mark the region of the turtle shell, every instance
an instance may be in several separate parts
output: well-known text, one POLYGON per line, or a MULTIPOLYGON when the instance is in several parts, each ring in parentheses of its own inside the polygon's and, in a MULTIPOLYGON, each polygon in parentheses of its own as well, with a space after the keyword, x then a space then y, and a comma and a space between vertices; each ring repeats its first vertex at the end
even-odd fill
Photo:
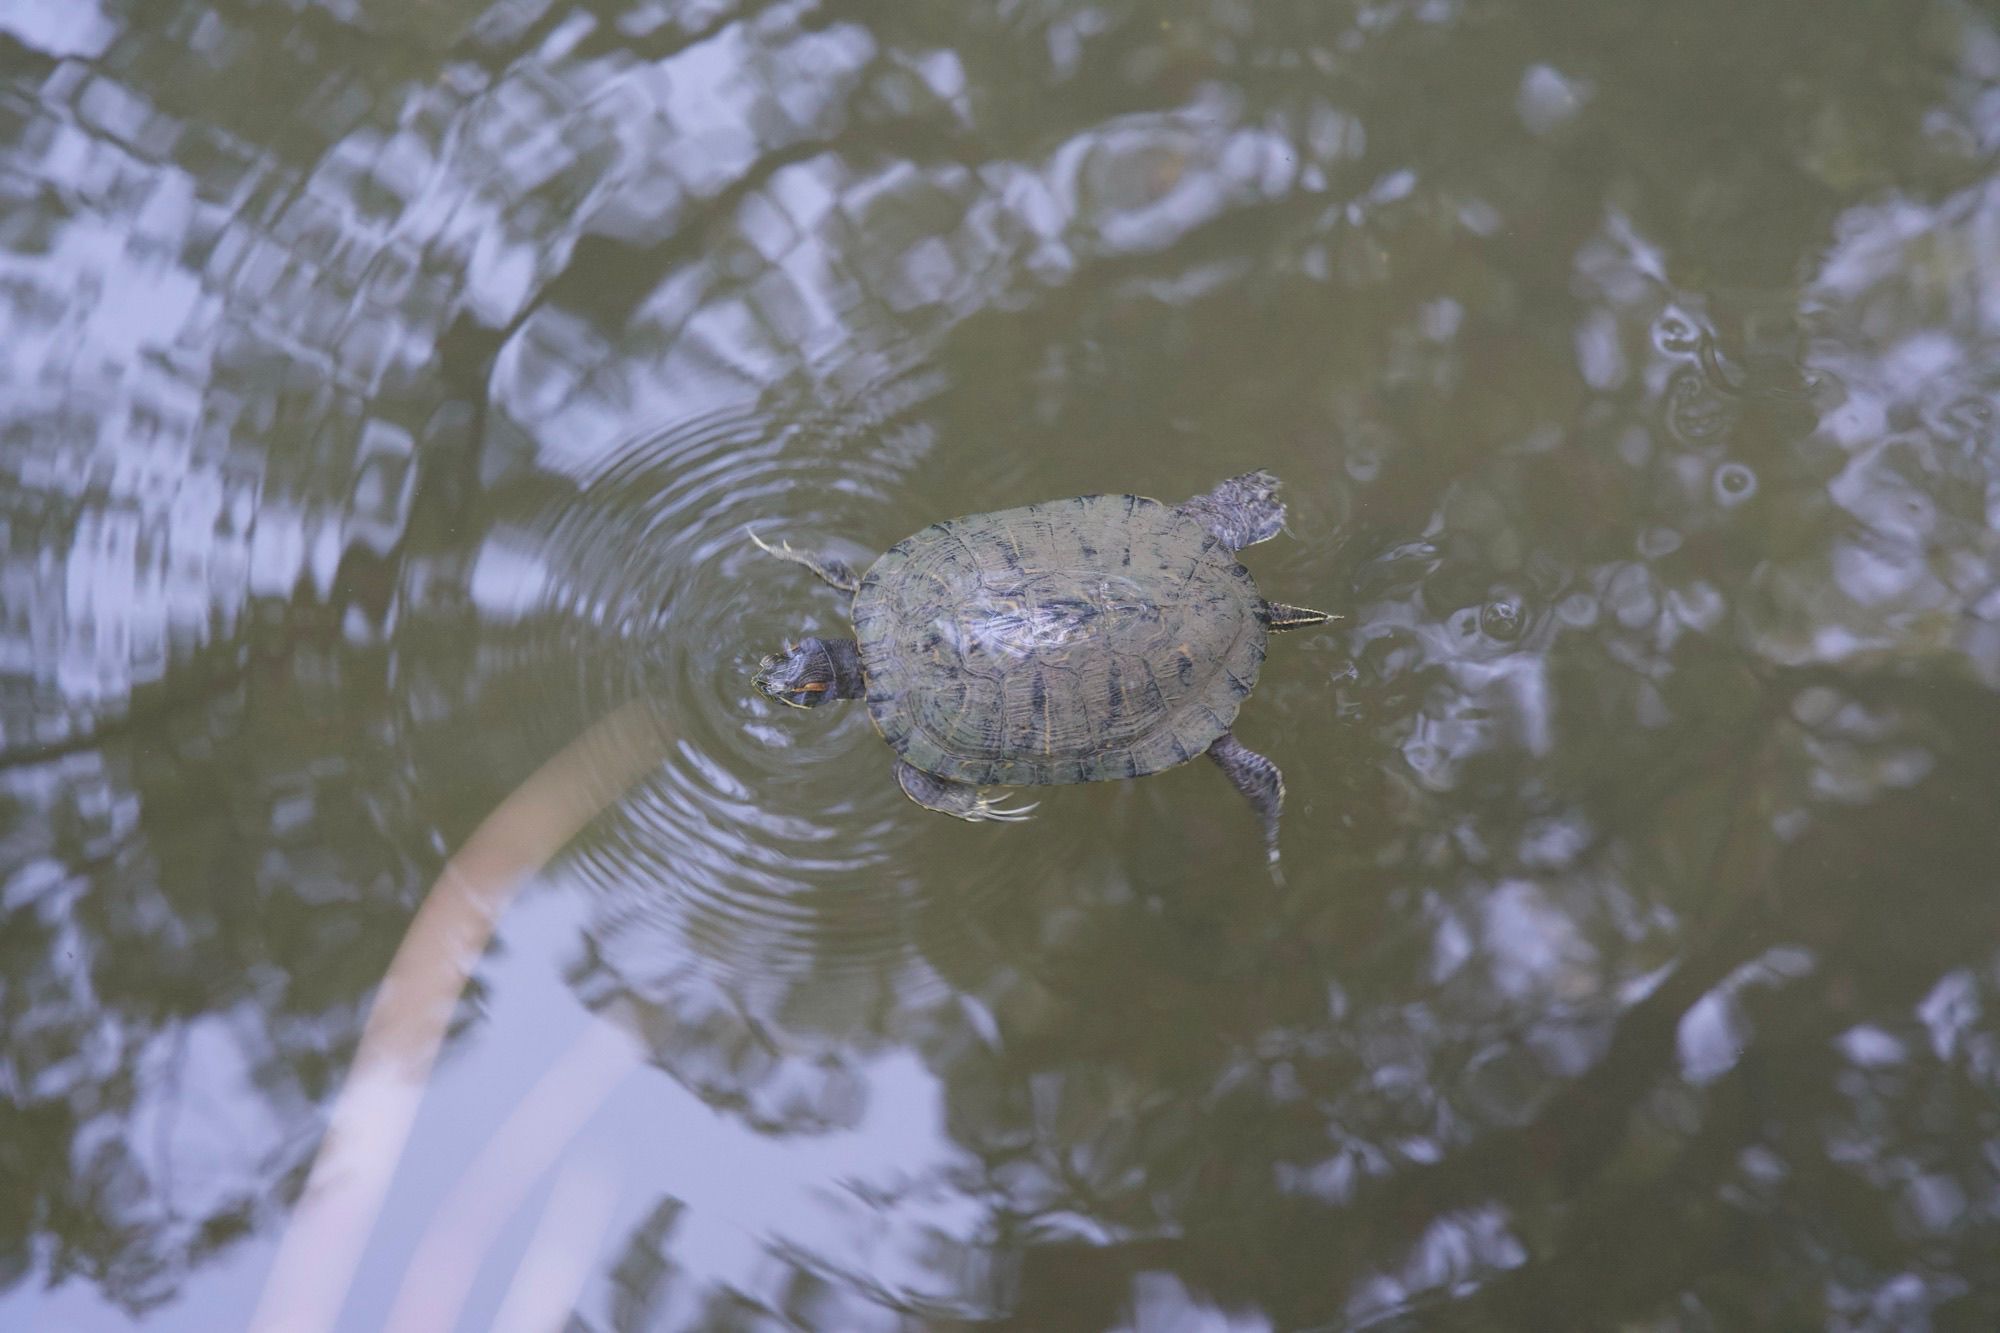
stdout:
POLYGON ((939 522, 891 547, 866 573, 852 605, 870 716, 892 747, 910 764, 934 775, 971 783, 1056 784, 1145 775, 1175 766, 1205 751, 1230 725, 1265 659, 1268 613, 1249 573, 1203 524, 1158 501, 1133 495, 1092 495, 939 522))

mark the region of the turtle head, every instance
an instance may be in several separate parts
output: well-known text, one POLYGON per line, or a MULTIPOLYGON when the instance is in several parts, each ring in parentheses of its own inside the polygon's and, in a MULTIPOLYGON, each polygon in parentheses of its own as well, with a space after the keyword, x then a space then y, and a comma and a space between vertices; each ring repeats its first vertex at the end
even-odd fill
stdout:
POLYGON ((812 635, 795 644, 788 644, 782 653, 764 656, 752 681, 759 691, 775 701, 795 707, 810 708, 832 699, 860 698, 863 688, 858 656, 853 640, 828 640, 812 635))

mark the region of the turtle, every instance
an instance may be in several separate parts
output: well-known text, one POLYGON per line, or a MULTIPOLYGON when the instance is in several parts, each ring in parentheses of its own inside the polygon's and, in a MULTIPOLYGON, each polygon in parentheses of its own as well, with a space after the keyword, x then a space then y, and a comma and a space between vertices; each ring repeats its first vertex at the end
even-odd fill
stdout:
POLYGON ((1283 780, 1277 764, 1238 741, 1230 728, 1265 659, 1267 634, 1333 620, 1329 613, 1265 600, 1235 553, 1277 535, 1286 521, 1275 475, 1260 469, 1233 477, 1176 506, 1136 494, 1092 494, 939 521, 893 545, 863 573, 843 561, 748 536, 763 551, 801 566, 850 597, 854 638, 806 637, 762 659, 752 681, 761 694, 786 705, 809 709, 833 700, 865 701, 871 721, 895 752, 894 773, 903 792, 921 807, 972 821, 1021 821, 1038 806, 997 803, 985 789, 1145 777, 1208 754, 1260 817, 1271 872, 1276 875, 1283 780))

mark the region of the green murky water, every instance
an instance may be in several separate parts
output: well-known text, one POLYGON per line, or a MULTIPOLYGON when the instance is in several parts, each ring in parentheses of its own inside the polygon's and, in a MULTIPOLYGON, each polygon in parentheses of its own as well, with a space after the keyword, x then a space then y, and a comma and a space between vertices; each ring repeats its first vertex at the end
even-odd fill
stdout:
POLYGON ((501 800, 583 735, 661 746, 602 811, 500 914, 338 1307, 337 1327, 675 1329, 1993 1328, 2000 1315, 2000 22, 1970 2, 976 4, 17 0, 0 29, 0 1323, 26 1329, 220 1329, 251 1320, 389 959, 448 858, 501 800), (1347 616, 1278 642, 1237 732, 1286 769, 1286 886, 1264 878, 1253 819, 1212 767, 1047 791, 1031 824, 962 825, 908 804, 861 709, 781 710, 749 688, 754 663, 790 635, 844 632, 840 596, 747 546, 742 525, 859 560, 940 517, 1098 490, 1181 498, 1258 465, 1285 479, 1290 531, 1244 557, 1269 595, 1347 616))

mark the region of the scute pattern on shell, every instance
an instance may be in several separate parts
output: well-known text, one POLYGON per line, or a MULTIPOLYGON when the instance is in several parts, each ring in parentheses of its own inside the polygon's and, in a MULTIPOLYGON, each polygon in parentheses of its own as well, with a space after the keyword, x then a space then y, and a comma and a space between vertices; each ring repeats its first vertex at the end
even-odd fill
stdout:
POLYGON ((1086 496, 949 520, 895 544, 867 573, 852 605, 871 718, 907 762, 940 776, 973 783, 1052 784, 1146 775, 1194 758, 1226 731, 1257 677, 1267 647, 1264 604, 1246 568, 1196 520, 1145 496, 1086 496))

